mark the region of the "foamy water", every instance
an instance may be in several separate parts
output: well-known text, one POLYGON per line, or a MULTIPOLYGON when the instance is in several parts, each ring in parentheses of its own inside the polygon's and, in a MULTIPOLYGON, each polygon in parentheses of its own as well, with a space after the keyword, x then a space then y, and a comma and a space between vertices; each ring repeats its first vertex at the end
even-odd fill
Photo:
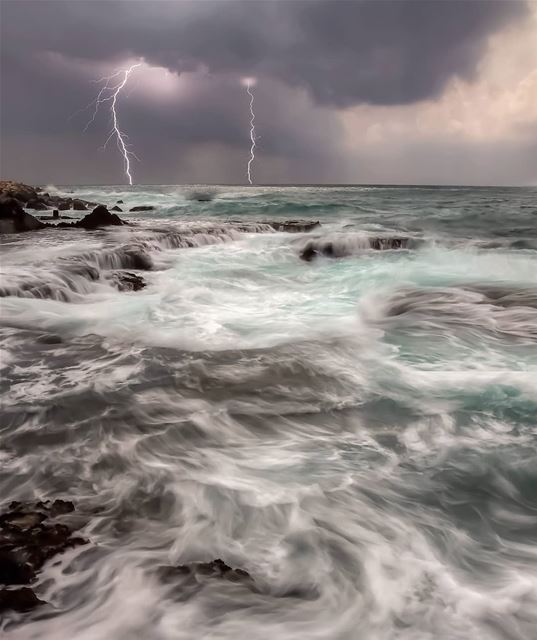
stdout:
POLYGON ((136 225, 107 231, 51 230, 2 238, 1 341, 2 393, 0 500, 59 498, 73 499, 86 544, 47 563, 35 591, 48 605, 23 616, 7 616, 1 626, 7 638, 54 639, 300 638, 390 640, 469 639, 533 640, 537 633, 537 197, 536 189, 300 188, 216 188, 210 202, 190 199, 201 187, 59 188, 85 198, 120 207, 155 204, 154 212, 119 214, 136 225), (252 584, 207 577, 193 589, 178 580, 163 581, 158 567, 217 559, 250 573, 252 584), (322 226, 307 234, 278 233, 263 222, 296 218, 321 220, 322 226), (148 285, 139 292, 118 292, 112 274, 122 268, 141 274, 148 285), (311 241, 332 245, 342 257, 300 261, 299 252, 311 241), (370 246, 376 238, 405 237, 405 249, 377 251, 370 246))

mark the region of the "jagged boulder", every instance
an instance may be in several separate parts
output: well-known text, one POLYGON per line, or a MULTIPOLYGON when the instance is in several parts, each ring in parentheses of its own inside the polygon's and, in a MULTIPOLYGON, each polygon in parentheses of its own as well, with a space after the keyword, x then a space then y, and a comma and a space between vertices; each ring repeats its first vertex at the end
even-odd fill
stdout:
POLYGON ((98 205, 91 213, 87 215, 81 220, 77 221, 73 226, 90 230, 94 230, 106 226, 119 226, 125 224, 116 214, 110 213, 104 205, 98 205))
POLYGON ((122 212, 123 210, 118 206, 116 205, 109 210, 117 212, 122 212))
POLYGON ((45 224, 26 212, 25 212, 20 203, 17 199, 10 197, 0 197, 0 233, 13 233, 37 230, 45 228, 45 224))

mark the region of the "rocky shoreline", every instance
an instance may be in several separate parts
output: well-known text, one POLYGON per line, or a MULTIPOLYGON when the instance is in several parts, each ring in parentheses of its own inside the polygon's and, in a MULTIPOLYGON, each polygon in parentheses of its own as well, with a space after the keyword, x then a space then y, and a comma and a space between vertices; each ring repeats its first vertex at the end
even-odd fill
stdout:
MULTIPOLYGON (((95 230, 110 226, 135 225, 136 223, 125 221, 116 214, 123 211, 117 204, 109 210, 105 205, 70 197, 52 196, 41 189, 11 181, 1 181, 0 186, 0 234, 25 232, 46 229, 74 229, 95 230), (89 206, 93 210, 82 218, 66 222, 71 216, 60 216, 60 211, 87 211, 89 206), (30 214, 27 209, 40 211, 54 207, 52 216, 42 216, 38 218, 30 214), (50 220, 61 220, 53 223, 44 222, 50 220)), ((306 262, 311 262, 319 257, 334 258, 343 258, 370 249, 378 251, 408 249, 411 245, 411 238, 392 236, 367 236, 350 233, 339 237, 315 237, 303 243, 299 250, 299 258, 306 262)), ((321 222, 313 220, 279 220, 256 222, 231 219, 219 225, 214 225, 214 229, 205 229, 199 232, 206 235, 217 234, 224 228, 229 232, 248 233, 253 232, 260 233, 267 232, 308 233, 321 227, 321 222)), ((142 278, 132 273, 116 278, 116 286, 121 290, 140 290, 145 284, 142 278)), ((189 239, 188 234, 183 234, 179 240, 170 242, 174 248, 185 248, 197 245, 189 239)), ((130 212, 147 212, 155 209, 154 205, 139 205, 131 208, 130 212)), ((116 202, 123 204, 122 199, 116 202)), ((175 234, 171 230, 170 237, 175 234)))

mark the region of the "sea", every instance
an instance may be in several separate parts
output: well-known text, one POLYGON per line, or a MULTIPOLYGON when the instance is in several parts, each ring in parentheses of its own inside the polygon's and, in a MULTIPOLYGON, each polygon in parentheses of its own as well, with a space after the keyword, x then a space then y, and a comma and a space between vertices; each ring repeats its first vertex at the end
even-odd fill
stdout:
POLYGON ((127 225, 95 231, 52 229, 0 237, 1 323, 0 512, 11 500, 73 500, 84 544, 48 561, 33 589, 48 605, 26 614, 5 615, 0 625, 4 638, 14 640, 533 640, 537 637, 537 188, 332 186, 189 186, 46 187, 49 192, 120 207, 127 225), (217 559, 239 572, 240 579, 200 572, 163 579, 163 568, 202 566, 217 559), (126 270, 144 279, 144 289, 118 291, 116 273, 126 270), (275 222, 298 219, 321 222, 308 232, 278 231, 275 222), (317 247, 311 260, 300 259, 307 246, 317 247), (129 212, 142 204, 152 210, 129 212))

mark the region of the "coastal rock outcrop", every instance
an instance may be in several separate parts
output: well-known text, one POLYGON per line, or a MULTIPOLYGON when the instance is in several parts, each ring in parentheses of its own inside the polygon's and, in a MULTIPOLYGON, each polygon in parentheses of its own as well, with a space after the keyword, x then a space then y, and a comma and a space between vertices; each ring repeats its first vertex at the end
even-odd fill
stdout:
POLYGON ((37 230, 45 228, 45 224, 33 216, 24 211, 19 201, 13 197, 0 196, 0 233, 13 233, 37 230))
POLYGON ((57 227, 64 228, 74 227, 79 228, 83 228, 87 230, 95 230, 107 226, 119 226, 125 224, 116 214, 111 214, 104 205, 98 205, 91 213, 85 216, 82 219, 72 223, 66 223, 64 222, 58 223, 57 227))
POLYGON ((40 211, 53 209, 57 209, 63 211, 71 209, 81 211, 98 204, 76 198, 58 195, 52 195, 41 188, 37 188, 21 183, 13 181, 0 181, 0 197, 14 198, 22 205, 29 209, 40 211))
POLYGON ((0 181, 0 196, 3 196, 7 198, 14 198, 20 202, 25 204, 29 201, 34 201, 38 199, 38 194, 35 188, 16 181, 7 180, 3 181, 0 181))

